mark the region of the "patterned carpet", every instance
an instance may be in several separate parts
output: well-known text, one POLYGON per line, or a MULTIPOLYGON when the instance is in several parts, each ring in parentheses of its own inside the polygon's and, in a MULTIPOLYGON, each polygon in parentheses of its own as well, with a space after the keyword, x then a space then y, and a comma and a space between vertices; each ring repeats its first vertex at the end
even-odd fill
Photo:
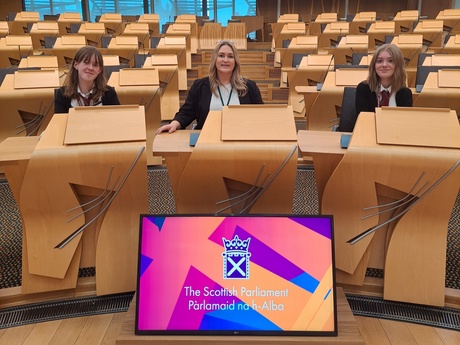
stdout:
MULTIPOLYGON (((21 238, 22 230, 20 216, 17 206, 7 182, 1 180, 0 185, 0 288, 16 287, 21 285, 21 260, 22 242, 21 238)), ((446 270, 446 287, 460 289, 460 193, 452 212, 448 228, 448 240, 446 270)), ((148 169, 148 181, 150 213, 160 213, 167 214, 175 212, 174 198, 170 183, 168 174, 166 169, 148 169)), ((298 168, 292 209, 293 214, 318 214, 318 197, 316 187, 314 170, 307 168, 298 168)), ((376 269, 368 269, 368 275, 378 277, 383 275, 383 271, 376 269)), ((94 269, 90 268, 80 270, 80 276, 89 276, 94 275, 94 269)))

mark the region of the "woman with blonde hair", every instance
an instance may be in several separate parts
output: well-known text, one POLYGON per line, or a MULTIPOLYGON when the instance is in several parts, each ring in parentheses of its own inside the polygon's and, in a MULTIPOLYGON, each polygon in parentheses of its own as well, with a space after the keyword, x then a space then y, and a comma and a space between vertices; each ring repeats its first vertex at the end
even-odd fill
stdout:
POLYGON ((395 44, 383 44, 376 49, 370 62, 368 78, 364 81, 358 84, 356 90, 355 103, 356 117, 352 119, 340 119, 339 130, 343 132, 352 132, 358 115, 362 112, 375 112, 375 108, 385 106, 412 107, 412 92, 406 85, 406 80, 405 61, 401 51, 395 44))
POLYGON ((243 104, 262 104, 263 102, 260 91, 255 82, 249 79, 242 77, 240 73, 240 63, 237 50, 231 41, 220 41, 216 46, 212 55, 209 67, 209 76, 194 81, 188 93, 186 100, 170 123, 162 126, 157 130, 157 134, 164 132, 172 133, 179 129, 184 129, 194 121, 196 120, 196 129, 201 129, 203 126, 210 110, 221 110, 223 106, 243 104))

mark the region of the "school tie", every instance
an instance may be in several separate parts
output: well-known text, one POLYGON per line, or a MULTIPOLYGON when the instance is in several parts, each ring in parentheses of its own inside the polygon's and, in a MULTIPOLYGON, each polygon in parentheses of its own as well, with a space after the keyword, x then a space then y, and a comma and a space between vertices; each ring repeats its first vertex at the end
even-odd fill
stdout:
POLYGON ((388 90, 382 90, 381 93, 381 99, 380 106, 388 106, 389 104, 389 102, 390 94, 388 90))

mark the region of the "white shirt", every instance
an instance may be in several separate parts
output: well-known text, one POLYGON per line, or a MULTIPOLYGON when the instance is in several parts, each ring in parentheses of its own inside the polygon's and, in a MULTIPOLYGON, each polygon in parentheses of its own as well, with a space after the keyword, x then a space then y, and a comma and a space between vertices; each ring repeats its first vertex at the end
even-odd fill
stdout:
MULTIPOLYGON (((73 98, 71 101, 71 107, 76 108, 74 107, 83 106, 82 102, 83 101, 78 98, 73 98)), ((91 106, 102 105, 102 98, 98 99, 100 100, 95 100, 91 98, 90 103, 91 106)), ((85 94, 82 92, 81 91, 79 87, 78 86, 78 91, 79 95, 84 98, 88 98, 92 93, 92 89, 88 94, 85 94)))
MULTIPOLYGON (((379 96, 380 98, 380 93, 385 90, 386 90, 390 93, 389 106, 391 107, 395 107, 397 106, 395 97, 395 93, 392 93, 391 90, 391 85, 387 88, 386 88, 381 85, 380 84, 380 89, 379 96)), ((380 104, 380 99, 379 102, 380 104)))
POLYGON ((231 84, 226 84, 228 85, 219 85, 219 90, 218 88, 217 96, 214 94, 212 94, 210 105, 210 110, 222 110, 223 107, 222 102, 225 106, 228 105, 238 105, 240 104, 237 92, 236 91, 231 89, 231 84), (219 95, 219 91, 220 89, 220 93, 219 95))

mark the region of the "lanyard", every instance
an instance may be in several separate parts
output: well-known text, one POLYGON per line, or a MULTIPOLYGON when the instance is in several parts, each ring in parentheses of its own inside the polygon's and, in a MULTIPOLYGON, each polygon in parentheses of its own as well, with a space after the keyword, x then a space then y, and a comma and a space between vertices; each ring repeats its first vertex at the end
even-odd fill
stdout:
MULTIPOLYGON (((225 106, 224 102, 220 89, 219 85, 218 88, 218 90, 220 98, 222 105, 223 106, 225 106)), ((232 95, 233 89, 234 88, 232 88, 229 95, 227 102, 226 106, 227 105, 228 106, 232 95)))

